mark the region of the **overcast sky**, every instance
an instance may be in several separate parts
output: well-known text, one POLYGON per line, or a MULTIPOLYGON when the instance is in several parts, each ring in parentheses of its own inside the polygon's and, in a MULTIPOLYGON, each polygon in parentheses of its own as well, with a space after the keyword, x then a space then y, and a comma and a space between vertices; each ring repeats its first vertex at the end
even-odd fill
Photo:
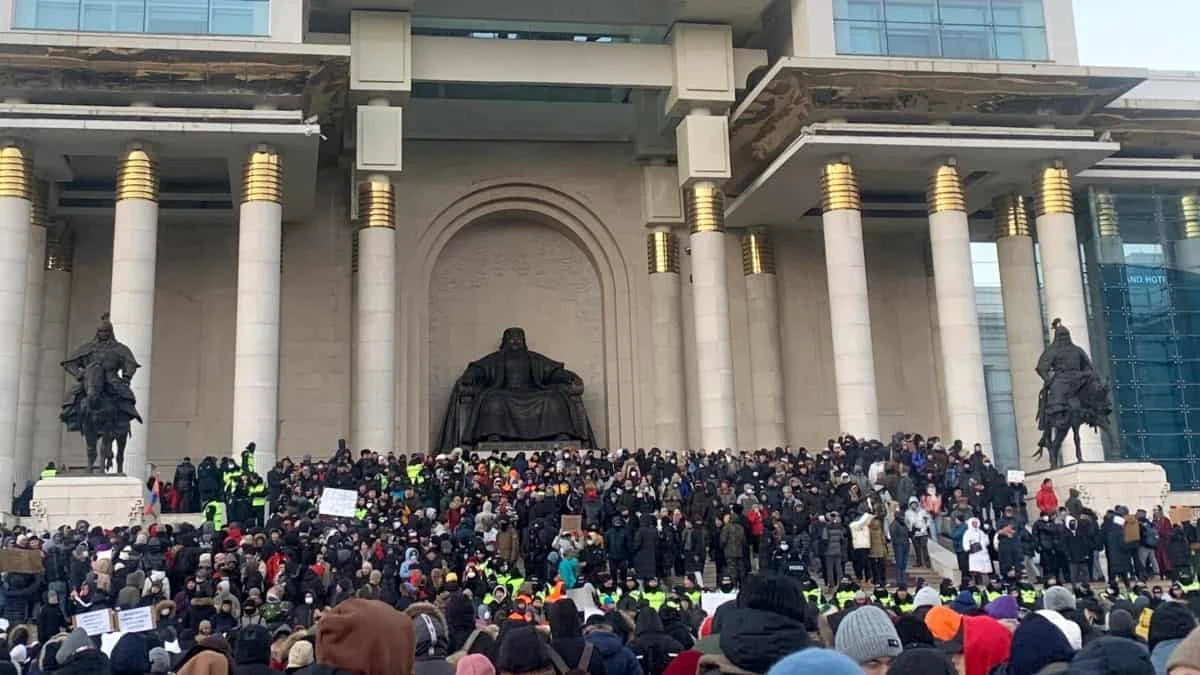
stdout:
POLYGON ((1200 39, 1196 38, 1200 23, 1200 0, 1073 0, 1081 63, 1087 65, 1127 66, 1200 71, 1200 39))

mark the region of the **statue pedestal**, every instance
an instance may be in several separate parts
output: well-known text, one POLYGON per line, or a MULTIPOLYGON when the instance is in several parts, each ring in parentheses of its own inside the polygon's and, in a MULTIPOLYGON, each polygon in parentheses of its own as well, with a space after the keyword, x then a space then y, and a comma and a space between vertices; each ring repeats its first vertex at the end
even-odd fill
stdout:
POLYGON ((138 479, 121 475, 87 474, 61 476, 40 480, 35 484, 30 507, 30 526, 38 531, 52 531, 63 524, 73 528, 80 519, 105 528, 121 526, 141 525, 144 505, 144 485, 138 479))
POLYGON ((1105 511, 1117 505, 1127 506, 1131 513, 1140 508, 1150 512, 1154 506, 1165 505, 1170 488, 1164 471, 1161 466, 1148 462, 1087 462, 1072 464, 1059 468, 1027 473, 1024 481, 1028 492, 1027 503, 1030 519, 1037 518, 1037 508, 1034 501, 1044 479, 1051 478, 1060 506, 1065 505, 1071 488, 1078 490, 1084 506, 1094 511, 1101 519, 1105 511))
POLYGON ((529 453, 540 453, 546 451, 556 451, 569 449, 580 450, 584 444, 576 440, 567 440, 563 441, 498 441, 494 442, 484 441, 479 442, 472 450, 485 457, 503 452, 513 456, 520 452, 529 453))

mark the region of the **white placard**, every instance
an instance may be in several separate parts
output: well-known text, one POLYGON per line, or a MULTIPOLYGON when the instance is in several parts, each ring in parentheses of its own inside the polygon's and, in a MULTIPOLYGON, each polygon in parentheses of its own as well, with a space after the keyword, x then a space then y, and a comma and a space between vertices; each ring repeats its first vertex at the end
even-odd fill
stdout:
POLYGON ((354 517, 358 498, 357 492, 353 490, 329 488, 325 488, 321 494, 318 513, 324 515, 352 518, 354 517))
POLYGON ((1023 483, 1025 476, 1025 472, 1020 470, 1008 470, 1006 476, 1007 483, 1023 483))
POLYGON ((709 616, 713 616, 718 608, 727 602, 734 601, 737 597, 737 593, 709 592, 703 592, 701 596, 701 607, 709 616))
POLYGON ((88 636, 102 635, 112 631, 111 615, 109 610, 105 609, 75 615, 76 626, 84 629, 88 636))
POLYGON ((575 603, 578 610, 583 612, 585 620, 593 615, 604 614, 596 605, 594 597, 595 589, 589 582, 582 587, 568 590, 566 593, 575 603))
POLYGON ((113 650, 124 634, 120 632, 112 632, 101 635, 101 651, 107 656, 111 656, 113 650))
POLYGON ((117 630, 121 632, 130 633, 149 631, 154 629, 153 613, 151 607, 147 606, 117 612, 117 630))

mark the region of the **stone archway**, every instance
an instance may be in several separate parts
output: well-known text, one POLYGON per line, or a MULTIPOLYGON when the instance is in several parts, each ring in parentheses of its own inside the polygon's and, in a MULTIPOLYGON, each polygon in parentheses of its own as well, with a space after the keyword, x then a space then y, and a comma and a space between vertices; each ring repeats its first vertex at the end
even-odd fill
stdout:
MULTIPOLYGON (((628 266, 613 233, 589 208, 569 195, 543 186, 528 183, 498 182, 478 186, 452 203, 429 223, 406 256, 410 262, 400 271, 400 372, 398 430, 397 438, 408 449, 427 449, 436 432, 434 419, 444 412, 430 396, 430 292, 439 259, 452 239, 464 229, 478 223, 491 223, 512 219, 549 227, 574 245, 591 266, 598 286, 600 303, 598 315, 601 337, 602 382, 588 382, 589 389, 603 388, 603 428, 594 428, 599 441, 612 447, 633 443, 637 426, 636 354, 634 348, 634 312, 628 266)), ((531 335, 531 346, 537 349, 536 336, 531 335)), ((549 356, 560 358, 546 348, 549 356)))

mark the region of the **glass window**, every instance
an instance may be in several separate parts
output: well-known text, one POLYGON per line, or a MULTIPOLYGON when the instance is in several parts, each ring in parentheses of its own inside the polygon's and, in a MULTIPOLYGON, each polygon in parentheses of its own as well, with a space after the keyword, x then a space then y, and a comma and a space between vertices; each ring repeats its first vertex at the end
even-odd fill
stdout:
POLYGON ((121 32, 175 34, 269 35, 269 0, 17 0, 14 15, 14 27, 20 29, 62 30, 100 32, 121 32))
POLYGON ((1048 56, 1042 0, 835 0, 834 11, 837 51, 842 54, 871 54, 895 56, 964 58, 971 59, 1047 60, 1048 56))

